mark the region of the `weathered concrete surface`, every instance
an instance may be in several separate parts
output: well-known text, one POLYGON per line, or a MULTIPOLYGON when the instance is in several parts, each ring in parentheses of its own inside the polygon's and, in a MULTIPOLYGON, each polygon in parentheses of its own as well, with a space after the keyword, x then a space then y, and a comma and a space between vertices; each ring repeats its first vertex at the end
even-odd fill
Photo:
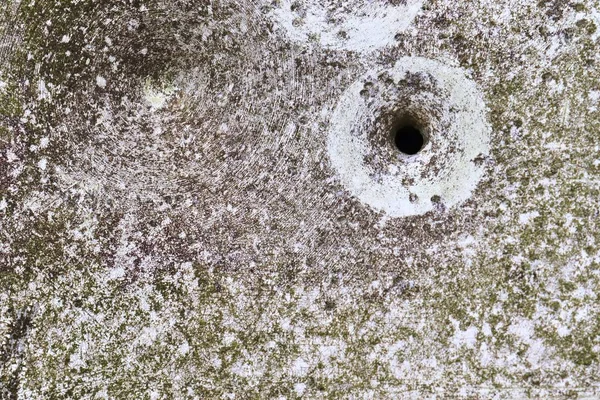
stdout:
POLYGON ((184 1, 3 0, 0 15, 0 399, 434 398, 598 398, 600 394, 599 216, 600 82, 598 43, 599 1, 509 0, 447 1, 184 1), (483 95, 491 132, 489 155, 477 161, 486 170, 468 200, 447 208, 439 197, 433 212, 398 218, 364 204, 345 187, 329 158, 327 143, 332 117, 344 92, 364 76, 389 69, 402 57, 421 57, 461 70, 483 95))

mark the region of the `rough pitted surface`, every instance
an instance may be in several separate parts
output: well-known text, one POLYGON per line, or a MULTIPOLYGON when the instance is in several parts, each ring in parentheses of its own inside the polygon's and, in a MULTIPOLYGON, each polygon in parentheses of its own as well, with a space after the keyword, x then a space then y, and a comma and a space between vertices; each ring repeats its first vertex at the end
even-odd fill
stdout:
POLYGON ((600 219, 600 110, 599 1, 491 0, 306 1, 78 0, 5 0, 0 6, 0 399, 25 399, 436 398, 598 398, 600 394, 600 219), (491 133, 490 152, 476 164, 485 170, 477 186, 463 203, 445 206, 443 196, 430 199, 438 206, 423 215, 398 218, 368 205, 348 191, 331 162, 326 143, 334 112, 347 89, 365 75, 392 68, 402 57, 420 57, 459 69, 482 92, 491 133))

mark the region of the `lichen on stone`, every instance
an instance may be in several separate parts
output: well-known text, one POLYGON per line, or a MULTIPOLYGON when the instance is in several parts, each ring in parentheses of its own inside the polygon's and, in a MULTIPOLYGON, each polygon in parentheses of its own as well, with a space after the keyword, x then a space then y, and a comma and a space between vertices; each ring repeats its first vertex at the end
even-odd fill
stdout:
MULTIPOLYGON (((91 0, 5 0, 0 7, 0 398, 14 399, 449 398, 598 398, 600 338, 598 257, 600 88, 598 44, 600 6, 596 0, 571 2, 527 0, 365 2, 361 0, 280 2, 161 0, 100 2, 91 0), (465 199, 445 206, 442 195, 421 215, 391 215, 367 203, 350 191, 329 157, 327 142, 344 94, 364 77, 378 78, 407 56, 452 66, 477 86, 490 130, 489 153, 474 163, 482 169, 481 179, 465 199), (363 21, 386 21, 365 31, 363 21), (405 19, 393 13, 410 7, 405 19)), ((376 97, 398 83, 366 85, 376 97)))

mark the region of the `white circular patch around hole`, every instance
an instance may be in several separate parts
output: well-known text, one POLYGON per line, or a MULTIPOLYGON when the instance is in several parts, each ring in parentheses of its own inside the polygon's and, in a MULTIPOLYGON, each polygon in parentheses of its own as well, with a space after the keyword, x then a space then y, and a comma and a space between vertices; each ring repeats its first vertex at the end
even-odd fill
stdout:
POLYGON ((434 60, 418 57, 403 57, 390 69, 367 74, 348 88, 340 100, 332 117, 327 142, 329 157, 343 185, 362 202, 393 217, 417 215, 458 205, 468 199, 484 174, 483 160, 489 155, 491 129, 486 119, 486 109, 483 96, 473 81, 467 78, 463 71, 434 60), (424 145, 414 154, 399 151, 394 131, 406 118, 414 122, 410 126, 424 135, 424 145), (378 115, 391 115, 391 126, 374 123, 378 115))
POLYGON ((333 0, 311 0, 300 2, 289 0, 281 0, 271 14, 274 21, 283 28, 288 38, 297 42, 306 43, 312 39, 327 48, 355 51, 361 53, 368 53, 394 44, 396 34, 409 28, 422 7, 423 0, 407 0, 396 5, 388 3, 359 0, 354 0, 341 3, 333 0))

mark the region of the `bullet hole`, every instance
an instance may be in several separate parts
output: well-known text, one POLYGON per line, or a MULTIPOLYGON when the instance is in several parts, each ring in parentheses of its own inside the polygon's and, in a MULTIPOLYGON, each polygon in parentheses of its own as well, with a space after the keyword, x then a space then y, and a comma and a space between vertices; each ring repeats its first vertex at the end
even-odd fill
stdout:
POLYGON ((408 155, 414 155, 420 152, 425 144, 426 137, 423 132, 421 120, 420 121, 412 115, 403 115, 395 121, 392 127, 391 135, 397 150, 408 155))
POLYGON ((400 124, 395 130, 393 134, 394 136, 394 142, 397 149, 401 152, 408 155, 414 155, 420 152, 423 147, 426 139, 420 129, 413 124, 408 123, 406 124, 400 124))

